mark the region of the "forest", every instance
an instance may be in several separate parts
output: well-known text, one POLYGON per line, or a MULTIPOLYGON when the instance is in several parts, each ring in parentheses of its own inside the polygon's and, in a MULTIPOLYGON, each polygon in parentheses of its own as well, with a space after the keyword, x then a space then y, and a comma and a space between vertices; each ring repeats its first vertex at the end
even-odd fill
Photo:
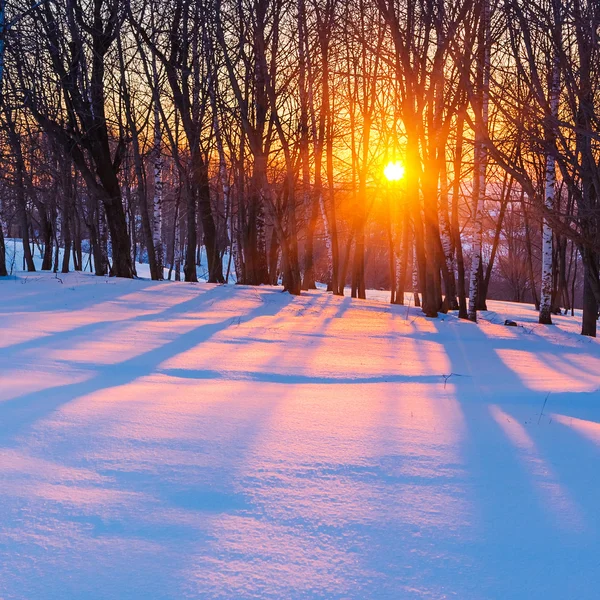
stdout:
POLYGON ((489 297, 534 303, 542 324, 551 324, 553 316, 583 307, 582 335, 595 336, 600 294, 600 3, 590 0, 0 0, 0 276, 19 268, 34 272, 34 254, 42 256, 42 270, 64 273, 71 269, 124 278, 136 278, 135 261, 149 264, 151 278, 252 285, 281 285, 294 296, 323 283, 334 294, 365 298, 367 287, 389 290, 392 304, 415 303, 428 318, 451 311, 474 322, 489 297), (22 239, 24 265, 8 264, 4 239, 22 239))
POLYGON ((600 577, 600 340, 596 337, 600 304, 600 0, 0 0, 0 600, 597 600, 600 577))

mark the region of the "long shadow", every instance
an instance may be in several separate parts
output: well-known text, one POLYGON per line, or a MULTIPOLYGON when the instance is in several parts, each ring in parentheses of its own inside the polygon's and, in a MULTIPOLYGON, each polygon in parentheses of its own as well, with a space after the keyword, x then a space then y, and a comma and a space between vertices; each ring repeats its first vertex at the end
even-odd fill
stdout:
MULTIPOLYGON (((245 507, 244 516, 247 521, 255 522, 261 531, 273 528, 274 533, 282 537, 279 541, 258 539, 252 544, 252 526, 248 530, 245 548, 239 549, 226 545, 216 548, 223 560, 249 565, 261 558, 269 557, 269 562, 276 564, 280 542, 290 541, 289 560, 297 560, 293 553, 300 543, 317 547, 332 543, 332 535, 339 533, 335 527, 324 525, 319 519, 306 517, 305 504, 315 492, 304 478, 306 471, 303 461, 312 462, 310 446, 300 459, 292 453, 283 460, 280 452, 285 452, 286 442, 293 446, 307 441, 297 434, 299 426, 296 401, 305 394, 292 384, 305 383, 306 378, 291 376, 277 381, 283 384, 275 391, 249 385, 250 394, 261 389, 260 412, 256 413, 251 426, 244 427, 243 451, 237 453, 237 461, 231 463, 231 478, 250 495, 252 502, 245 507), (285 402, 292 395, 292 403, 285 402)), ((277 366, 285 352, 285 345, 291 334, 294 345, 301 344, 306 332, 303 328, 295 329, 293 319, 306 317, 317 299, 312 299, 286 310, 286 328, 284 337, 277 335, 272 341, 282 346, 269 354, 268 359, 258 367, 258 378, 247 377, 251 382, 260 381, 263 374, 267 377, 266 381, 273 380, 271 373, 263 373, 277 366)), ((327 297, 320 306, 318 322, 311 319, 311 328, 325 332, 327 323, 339 312, 332 297, 327 297)), ((294 361, 293 369, 304 371, 318 350, 318 345, 308 345, 294 361)), ((230 375, 211 371, 185 371, 169 370, 167 374, 230 379, 230 375)), ((209 537, 221 542, 231 535, 222 525, 222 521, 215 521, 209 530, 209 537)), ((194 559, 195 569, 203 563, 202 573, 209 573, 216 568, 213 561, 205 560, 211 555, 200 553, 194 559)), ((200 576, 198 589, 210 594, 213 590, 211 576, 204 582, 200 576)), ((229 598, 240 594, 236 585, 225 588, 229 598)), ((314 382, 323 382, 316 377, 314 382)))
MULTIPOLYGON (((513 427, 529 436, 536 421, 523 424, 523 416, 530 413, 533 418, 542 406, 545 394, 529 389, 513 370, 507 367, 495 351, 500 347, 534 351, 538 344, 522 344, 522 340, 499 340, 486 336, 479 327, 466 323, 454 331, 454 339, 444 342, 453 372, 470 374, 470 378, 452 380, 454 394, 462 406, 466 425, 465 458, 473 502, 481 519, 479 540, 473 543, 477 555, 485 565, 502 564, 512 573, 519 574, 507 581, 495 581, 493 591, 500 597, 509 597, 511 590, 522 589, 531 580, 539 582, 544 588, 539 597, 548 597, 553 585, 562 584, 573 574, 559 564, 549 577, 546 565, 526 558, 545 548, 558 548, 577 534, 573 532, 568 533, 569 519, 555 502, 557 496, 566 497, 572 496, 564 478, 551 473, 557 465, 538 450, 537 435, 532 436, 532 447, 524 437, 525 450, 507 435, 507 430, 513 427), (503 405, 505 426, 491 415, 490 406, 503 405), (528 569, 523 571, 524 560, 528 569)), ((558 555, 549 556, 549 560, 557 559, 558 555)))
POLYGON ((296 374, 289 375, 280 373, 272 372, 224 371, 201 369, 203 370, 177 369, 164 369, 159 372, 170 376, 188 379, 217 379, 250 381, 264 383, 274 383, 296 385, 322 384, 326 385, 339 384, 370 384, 393 383, 427 383, 436 384, 443 383, 444 379, 443 375, 422 375, 418 376, 404 375, 393 375, 345 377, 315 376, 296 374))
MULTIPOLYGON (((436 331, 421 331, 413 329, 402 333, 402 337, 422 341, 430 341, 442 345, 451 363, 451 369, 453 373, 472 376, 475 381, 480 381, 487 394, 494 397, 501 392, 505 394, 510 390, 512 400, 516 401, 526 396, 539 395, 543 401, 545 391, 529 388, 516 371, 507 366, 499 353, 506 350, 528 353, 537 360, 547 363, 548 367, 559 375, 574 376, 565 371, 562 366, 579 369, 588 375, 593 375, 593 367, 583 368, 571 357, 565 356, 565 346, 547 343, 545 339, 518 331, 515 338, 502 338, 489 336, 476 325, 452 319, 447 325, 438 326, 436 331), (472 366, 476 361, 476 371, 472 366)), ((576 391, 569 391, 566 395, 586 394, 576 391)), ((581 350, 574 348, 572 354, 582 354, 581 350)), ((557 398, 563 394, 553 392, 552 397, 557 398)), ((594 356, 600 357, 595 351, 594 356)))
MULTIPOLYGON (((63 405, 81 396, 93 393, 103 389, 125 385, 139 378, 154 373, 161 363, 206 341, 216 334, 232 325, 232 319, 229 317, 216 323, 203 324, 159 347, 131 358, 115 365, 94 365, 97 371, 96 375, 86 381, 73 384, 69 384, 23 395, 0 404, 0 439, 5 444, 19 435, 22 430, 36 421, 44 418, 63 405)), ((261 316, 274 315, 293 300, 291 296, 285 294, 278 303, 263 303, 247 313, 239 316, 246 321, 261 316)), ((189 307, 198 307, 197 298, 184 303, 189 307)), ((178 311, 183 314, 184 310, 181 305, 178 311)))
MULTIPOLYGON (((227 409, 220 412, 220 418, 227 422, 219 437, 219 443, 226 446, 221 450, 212 448, 210 468, 202 467, 186 467, 185 478, 174 480, 166 488, 160 471, 151 473, 143 472, 102 471, 112 477, 128 490, 133 479, 136 488, 142 488, 153 495, 159 497, 170 506, 192 510, 232 513, 244 512, 245 517, 259 521, 280 521, 269 516, 264 504, 270 505, 274 500, 265 498, 265 494, 270 497, 273 486, 278 479, 277 473, 281 465, 273 466, 274 473, 266 474, 261 466, 271 455, 263 456, 264 432, 269 432, 286 397, 293 391, 293 387, 284 386, 275 394, 266 392, 259 402, 244 403, 244 418, 236 421, 227 416, 227 409), (255 480, 262 481, 265 477, 269 478, 269 486, 257 485, 255 480), (231 447, 236 448, 234 453, 225 450, 231 447)), ((211 371, 165 369, 158 372, 171 376, 181 376, 194 379, 240 379, 221 372, 211 371)), ((281 306, 283 312, 301 317, 315 304, 316 299, 296 298, 289 310, 281 306)), ((170 532, 176 531, 182 540, 197 538, 197 531, 181 529, 180 525, 166 521, 161 526, 170 532)), ((213 523, 207 520, 209 538, 217 540, 228 532, 220 530, 220 520, 213 523)), ((236 405, 238 397, 251 397, 256 388, 252 385, 253 379, 248 379, 247 393, 241 391, 226 402, 236 405)), ((269 367, 277 363, 280 355, 274 350, 265 366, 269 367)), ((252 560, 253 553, 249 551, 244 555, 236 555, 237 560, 252 560)), ((302 362, 308 362, 311 352, 306 352, 301 357, 302 362)), ((167 468, 164 477, 168 479, 172 474, 167 468)), ((272 313, 262 312, 259 316, 266 316, 272 313)), ((209 546, 204 551, 211 552, 209 546)), ((275 339, 274 343, 282 342, 275 339)))
MULTIPOLYGON (((306 313, 310 313, 313 307, 317 304, 320 299, 319 295, 302 295, 294 300, 295 301, 288 311, 285 310, 279 311, 276 318, 269 323, 270 329, 276 328, 282 322, 286 322, 291 319, 302 318, 306 313)), ((256 295, 263 303, 268 304, 274 301, 268 297, 274 295, 279 295, 282 293, 275 289, 270 289, 267 295, 259 294, 257 290, 252 288, 256 295)), ((278 302, 275 297, 275 302, 278 302)))
MULTIPOLYGON (((112 319, 106 319, 73 327, 68 329, 49 333, 36 338, 0 348, 0 358, 4 353, 13 358, 16 352, 47 346, 65 340, 69 341, 75 336, 84 336, 88 338, 96 332, 110 325, 126 326, 132 323, 141 322, 168 322, 178 315, 186 314, 189 307, 200 311, 206 305, 211 306, 214 302, 222 299, 219 295, 223 293, 223 287, 198 287, 199 292, 196 296, 169 306, 160 311, 143 314, 128 318, 112 319)), ((270 304, 263 299, 271 295, 281 295, 278 290, 261 290, 259 297, 263 304, 270 304)), ((239 291, 240 287, 227 289, 230 294, 227 298, 239 291)), ((118 296, 107 300, 117 302, 124 296, 118 296)))
MULTIPOLYGON (((189 307, 199 309, 206 304, 214 302, 218 288, 203 289, 197 296, 168 307, 161 311, 148 314, 143 314, 128 318, 105 319, 72 327, 67 329, 46 334, 36 338, 0 348, 0 358, 3 353, 13 357, 16 352, 47 346, 65 340, 69 340, 75 336, 85 336, 89 339, 92 335, 108 326, 114 325, 125 326, 134 322, 165 321, 179 314, 184 314, 189 307)), ((117 296, 114 300, 119 300, 117 296)))

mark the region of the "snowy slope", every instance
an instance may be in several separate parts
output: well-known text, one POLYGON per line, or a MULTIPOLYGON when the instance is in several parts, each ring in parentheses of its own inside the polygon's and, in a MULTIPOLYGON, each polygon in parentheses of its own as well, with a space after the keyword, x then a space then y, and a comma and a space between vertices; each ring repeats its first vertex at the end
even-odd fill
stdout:
POLYGON ((560 316, 553 327, 538 327, 532 307, 496 302, 477 326, 449 316, 429 321, 415 310, 313 292, 294 299, 276 289, 108 279, 85 274, 19 276, 0 284, 0 598, 55 599, 263 598, 436 599, 596 599, 600 577, 600 393, 600 348, 597 341, 577 336, 578 320, 560 316), (511 317, 526 327, 510 328, 498 324, 511 317))

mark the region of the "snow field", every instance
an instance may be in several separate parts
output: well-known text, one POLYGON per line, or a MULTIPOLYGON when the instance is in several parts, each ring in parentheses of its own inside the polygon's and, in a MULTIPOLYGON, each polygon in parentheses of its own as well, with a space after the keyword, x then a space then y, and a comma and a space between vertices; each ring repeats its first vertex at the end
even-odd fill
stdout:
POLYGON ((387 295, 376 292, 366 301, 337 298, 320 291, 293 298, 277 289, 108 279, 82 274, 20 274, 0 284, 0 598, 53 599, 157 598, 546 599, 596 599, 600 572, 599 503, 600 415, 600 349, 597 341, 578 336, 579 319, 556 317, 554 327, 538 327, 532 306, 496 302, 476 326, 449 315, 433 321, 422 317, 417 309, 385 305, 387 295), (523 327, 502 327, 505 317, 517 320, 523 327))

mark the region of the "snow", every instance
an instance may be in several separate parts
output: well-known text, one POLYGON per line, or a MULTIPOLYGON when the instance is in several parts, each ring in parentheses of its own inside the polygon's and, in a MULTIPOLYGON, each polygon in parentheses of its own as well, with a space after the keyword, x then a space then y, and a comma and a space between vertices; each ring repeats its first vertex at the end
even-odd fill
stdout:
POLYGON ((314 291, 295 299, 277 289, 98 278, 90 274, 18 274, 0 284, 0 598, 155 599, 163 598, 284 599, 595 599, 600 578, 600 479, 600 350, 597 340, 579 337, 580 318, 554 317, 554 326, 538 326, 532 306, 493 301, 477 326, 448 315, 435 320, 423 318, 418 309, 386 305, 387 293, 373 291, 365 302, 314 291), (515 319, 521 327, 503 327, 504 318, 515 319))

